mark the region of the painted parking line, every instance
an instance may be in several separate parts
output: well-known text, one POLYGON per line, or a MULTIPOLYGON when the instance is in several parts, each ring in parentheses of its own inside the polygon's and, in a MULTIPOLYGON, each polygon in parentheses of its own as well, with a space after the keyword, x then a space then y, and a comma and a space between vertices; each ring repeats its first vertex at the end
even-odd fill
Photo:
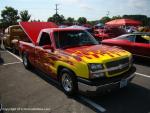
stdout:
POLYGON ((8 51, 7 52, 16 58, 22 62, 22 59, 16 55, 8 51))
POLYGON ((107 110, 105 108, 98 104, 94 102, 89 99, 82 96, 78 96, 79 98, 90 105, 96 109, 101 112, 105 112, 107 110))
POLYGON ((23 63, 21 62, 11 62, 13 63, 8 63, 2 64, 3 66, 16 64, 23 63))
POLYGON ((139 73, 134 73, 137 75, 142 76, 148 78, 150 78, 150 76, 148 75, 143 74, 139 73))

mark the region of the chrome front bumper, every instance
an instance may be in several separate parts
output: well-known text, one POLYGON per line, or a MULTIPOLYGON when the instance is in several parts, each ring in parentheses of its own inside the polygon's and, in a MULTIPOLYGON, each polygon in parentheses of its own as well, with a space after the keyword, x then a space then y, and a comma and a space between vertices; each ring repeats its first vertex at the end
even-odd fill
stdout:
MULTIPOLYGON (((95 86, 93 82, 93 84, 87 83, 89 82, 84 82, 80 80, 78 82, 78 86, 79 90, 86 92, 93 92, 103 89, 110 89, 114 87, 120 88, 124 87, 134 78, 136 69, 135 68, 131 70, 130 70, 124 74, 128 74, 128 76, 126 77, 122 77, 121 79, 114 82, 110 82, 108 83, 98 85, 97 83, 95 86), (123 86, 121 86, 122 81, 126 81, 126 84, 123 86)), ((86 79, 85 81, 87 81, 86 79)))

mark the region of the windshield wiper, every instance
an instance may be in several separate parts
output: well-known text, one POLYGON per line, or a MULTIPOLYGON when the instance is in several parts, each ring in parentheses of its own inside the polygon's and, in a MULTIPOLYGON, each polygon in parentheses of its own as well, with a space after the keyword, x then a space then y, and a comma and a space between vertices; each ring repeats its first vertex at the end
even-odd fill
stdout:
POLYGON ((74 45, 70 45, 62 47, 64 49, 74 47, 87 46, 96 45, 98 44, 90 43, 85 43, 87 44, 82 44, 74 45))
POLYGON ((90 43, 86 43, 88 44, 83 44, 80 46, 88 46, 92 45, 96 45, 98 44, 90 43))
POLYGON ((81 45, 70 45, 62 47, 64 49, 68 48, 77 47, 81 45))

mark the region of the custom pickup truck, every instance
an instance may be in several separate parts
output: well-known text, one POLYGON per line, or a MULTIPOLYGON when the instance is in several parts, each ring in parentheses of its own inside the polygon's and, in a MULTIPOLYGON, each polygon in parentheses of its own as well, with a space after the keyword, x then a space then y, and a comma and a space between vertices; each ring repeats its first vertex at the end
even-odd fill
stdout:
POLYGON ((83 90, 86 92, 94 92, 100 89, 111 89, 112 87, 116 87, 120 88, 125 87, 134 76, 135 68, 132 64, 132 54, 127 51, 121 49, 116 47, 103 45, 99 45, 98 43, 89 33, 82 29, 70 28, 57 28, 54 26, 42 26, 43 23, 21 22, 20 25, 31 41, 32 43, 21 41, 19 43, 20 54, 22 55, 23 61, 25 68, 30 69, 33 67, 37 68, 44 72, 51 77, 59 82, 62 88, 67 95, 71 95, 75 94, 79 90, 83 90))

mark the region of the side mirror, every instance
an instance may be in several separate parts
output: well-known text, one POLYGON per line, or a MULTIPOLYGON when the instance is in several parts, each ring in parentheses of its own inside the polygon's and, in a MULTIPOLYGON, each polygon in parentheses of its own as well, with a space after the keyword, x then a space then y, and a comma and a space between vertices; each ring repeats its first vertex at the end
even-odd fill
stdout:
POLYGON ((45 49, 51 49, 51 45, 43 45, 42 48, 45 49))
POLYGON ((41 47, 44 49, 51 49, 53 53, 54 50, 54 47, 53 47, 50 45, 45 45, 41 47))

